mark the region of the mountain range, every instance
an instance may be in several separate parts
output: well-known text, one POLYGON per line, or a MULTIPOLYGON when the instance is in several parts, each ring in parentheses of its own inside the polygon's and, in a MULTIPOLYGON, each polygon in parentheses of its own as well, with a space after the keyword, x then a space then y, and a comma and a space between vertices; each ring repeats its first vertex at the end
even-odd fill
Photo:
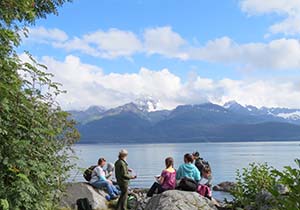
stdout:
POLYGON ((69 111, 71 117, 78 122, 77 127, 81 135, 80 143, 148 143, 171 142, 209 142, 232 141, 277 141, 300 140, 300 109, 276 108, 269 108, 265 107, 259 108, 250 105, 244 106, 234 101, 227 102, 222 106, 211 103, 207 103, 192 105, 181 105, 172 110, 156 110, 156 102, 153 100, 138 100, 115 108, 109 109, 97 106, 92 106, 84 111, 69 111))

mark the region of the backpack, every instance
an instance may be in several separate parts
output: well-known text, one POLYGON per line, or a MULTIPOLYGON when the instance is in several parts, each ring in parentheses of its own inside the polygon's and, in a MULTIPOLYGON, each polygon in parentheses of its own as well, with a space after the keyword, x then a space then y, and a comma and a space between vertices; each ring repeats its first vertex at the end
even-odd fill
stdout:
POLYGON ((198 169, 200 173, 202 173, 202 169, 206 167, 209 167, 207 168, 211 169, 209 162, 202 159, 203 158, 200 159, 200 158, 195 161, 195 165, 198 169))
POLYGON ((181 179, 179 183, 179 185, 177 189, 185 191, 196 191, 198 186, 197 182, 193 179, 185 177, 181 179))
POLYGON ((78 210, 92 210, 92 208, 90 204, 88 199, 86 198, 81 198, 76 201, 77 207, 78 210))
POLYGON ((206 185, 200 184, 197 189, 197 191, 200 195, 205 197, 211 199, 212 195, 212 192, 210 188, 206 185))
POLYGON ((84 177, 86 181, 90 181, 92 177, 92 173, 95 167, 96 169, 97 165, 92 165, 94 166, 91 166, 84 171, 83 176, 84 177))

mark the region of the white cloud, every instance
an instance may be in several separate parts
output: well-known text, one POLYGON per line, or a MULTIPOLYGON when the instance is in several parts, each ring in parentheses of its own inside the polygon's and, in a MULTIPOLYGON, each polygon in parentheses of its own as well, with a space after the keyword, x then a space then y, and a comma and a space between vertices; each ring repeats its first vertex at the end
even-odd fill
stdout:
MULTIPOLYGON (((148 28, 143 33, 143 41, 139 40, 137 35, 129 31, 123 31, 116 29, 111 29, 105 32, 100 30, 93 33, 86 34, 81 37, 76 37, 63 41, 57 41, 66 39, 62 37, 53 41, 45 39, 52 36, 43 33, 42 39, 54 47, 62 48, 69 52, 78 51, 82 53, 97 57, 109 59, 120 57, 125 57, 129 58, 138 53, 145 53, 149 55, 158 54, 170 58, 174 58, 182 60, 197 60, 228 65, 229 64, 242 69, 260 70, 261 69, 267 70, 282 69, 295 69, 300 68, 300 42, 296 39, 276 39, 266 43, 261 42, 245 43, 237 43, 228 37, 223 37, 208 41, 201 47, 195 47, 182 38, 179 34, 173 31, 171 27, 160 27, 156 28, 148 28)), ((54 31, 45 29, 46 32, 54 31)))
POLYGON ((261 106, 274 107, 282 107, 299 108, 300 100, 300 93, 294 85, 300 82, 296 80, 284 79, 261 80, 247 81, 238 81, 228 79, 220 81, 225 91, 221 99, 222 101, 235 100, 243 104, 254 105, 261 107, 261 106))
POLYGON ((140 51, 142 47, 141 43, 138 39, 135 34, 129 31, 124 31, 116 29, 111 29, 106 32, 102 31, 101 30, 93 33, 88 34, 83 36, 83 40, 89 44, 96 45, 96 46, 98 50, 102 55, 102 57, 109 58, 113 58, 121 56, 130 56, 135 53, 140 51))
POLYGON ((149 54, 159 54, 168 57, 183 59, 184 60, 188 58, 187 54, 183 52, 183 48, 187 43, 181 36, 173 31, 171 27, 159 27, 155 28, 149 28, 144 31, 144 39, 145 51, 149 54))
MULTIPOLYGON (((160 101, 159 106, 160 109, 170 109, 182 104, 197 104, 209 101, 221 104, 230 100, 235 100, 243 104, 249 104, 259 106, 275 106, 299 108, 300 100, 300 79, 283 79, 261 80, 234 80, 226 78, 215 80, 208 78, 203 78, 196 74, 191 75, 187 81, 183 81, 169 70, 165 69, 155 71, 143 67, 136 73, 128 73, 124 74, 114 73, 104 74, 101 68, 93 65, 82 63, 78 57, 69 55, 62 62, 50 57, 44 57, 40 59, 40 62, 48 66, 48 71, 55 75, 54 80, 63 84, 63 89, 67 90, 67 94, 63 94, 58 98, 63 108, 68 109, 80 109, 85 108, 91 105, 100 105, 108 107, 113 107, 127 103, 141 97, 147 96, 160 101)), ((23 54, 21 59, 26 60, 23 54)))
POLYGON ((142 44, 135 34, 129 31, 124 31, 116 29, 109 29, 108 31, 104 31, 100 30, 92 33, 86 34, 81 37, 77 37, 69 38, 66 33, 58 29, 47 29, 43 27, 29 29, 30 35, 29 41, 33 42, 49 44, 56 48, 62 48, 68 51, 78 51, 92 56, 110 59, 118 57, 129 57, 138 52, 142 50, 142 44))
POLYGON ((275 13, 283 17, 284 19, 272 25, 269 29, 270 32, 275 34, 280 33, 287 35, 293 35, 300 34, 300 1, 296 0, 270 0, 266 1, 258 0, 241 0, 241 9, 249 15, 259 15, 275 13))
POLYGON ((63 31, 59 29, 53 28, 55 29, 47 29, 43 27, 39 27, 37 28, 30 28, 29 31, 30 37, 30 41, 45 43, 56 42, 62 42, 67 40, 68 39, 68 35, 63 31))
POLYGON ((238 65, 244 68, 273 70, 274 69, 291 69, 300 68, 300 44, 299 40, 293 39, 279 39, 271 41, 268 43, 252 43, 240 44, 236 43, 228 37, 223 37, 209 42, 204 46, 200 48, 192 48, 189 53, 191 59, 228 64, 238 65))
POLYGON ((72 38, 74 39, 64 42, 54 42, 52 43, 53 47, 58 48, 62 48, 69 52, 72 51, 79 51, 83 53, 97 57, 98 56, 100 56, 99 52, 94 48, 92 47, 87 43, 83 40, 77 37, 72 38))

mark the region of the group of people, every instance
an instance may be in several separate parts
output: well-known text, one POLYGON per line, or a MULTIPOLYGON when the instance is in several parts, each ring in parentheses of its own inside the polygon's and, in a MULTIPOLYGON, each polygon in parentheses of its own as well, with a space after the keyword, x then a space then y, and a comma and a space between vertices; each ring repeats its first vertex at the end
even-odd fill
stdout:
MULTIPOLYGON (((187 179, 193 182, 196 188, 204 178, 208 181, 204 184, 208 187, 211 187, 212 176, 211 171, 209 164, 200 157, 199 152, 195 152, 191 154, 184 154, 184 163, 180 165, 178 169, 174 169, 174 161, 172 157, 165 158, 165 164, 166 168, 164 169, 159 177, 157 177, 157 182, 154 182, 147 194, 148 197, 152 197, 154 193, 161 193, 167 190, 180 189, 184 189, 181 185, 183 179, 187 179)), ((193 189, 190 190, 193 191, 193 189)))
MULTIPOLYGON (((156 193, 161 193, 167 190, 179 189, 183 189, 181 186, 182 181, 187 179, 192 181, 197 184, 195 185, 200 187, 202 179, 206 179, 207 181, 205 185, 210 187, 212 179, 211 170, 209 166, 200 156, 198 152, 193 153, 184 155, 184 163, 180 165, 177 171, 174 167, 174 159, 171 157, 167 157, 165 160, 165 164, 166 168, 162 172, 160 176, 156 177, 156 182, 152 185, 147 194, 148 198, 152 196, 156 193)), ((128 168, 128 165, 126 161, 128 154, 127 150, 123 149, 119 152, 118 160, 113 164, 107 164, 107 168, 108 169, 104 170, 104 166, 106 165, 106 161, 103 157, 98 160, 98 165, 93 169, 89 183, 96 188, 106 188, 108 194, 106 197, 107 200, 111 200, 115 199, 119 197, 117 205, 117 210, 123 210, 127 209, 128 186, 131 179, 137 178, 137 176, 131 174, 132 170, 128 168), (115 184, 111 179, 113 171, 115 169, 115 177, 117 182, 115 184)))
POLYGON ((130 175, 131 169, 129 169, 126 161, 128 154, 127 150, 123 149, 119 152, 118 160, 114 164, 115 175, 117 182, 118 189, 111 179, 110 179, 113 171, 113 167, 109 164, 106 170, 102 169, 106 165, 106 161, 103 157, 98 160, 98 165, 93 169, 91 178, 89 183, 96 188, 106 188, 108 194, 106 197, 107 201, 115 199, 119 197, 117 205, 117 210, 123 210, 127 209, 127 204, 128 190, 129 180, 136 178, 136 175, 130 175))

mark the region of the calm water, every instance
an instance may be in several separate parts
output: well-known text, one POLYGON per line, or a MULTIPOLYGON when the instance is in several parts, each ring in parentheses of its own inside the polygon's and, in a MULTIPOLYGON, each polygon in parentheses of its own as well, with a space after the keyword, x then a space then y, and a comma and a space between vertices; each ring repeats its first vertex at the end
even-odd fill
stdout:
MULTIPOLYGON (((86 168, 97 163, 98 157, 105 157, 108 162, 114 163, 117 158, 119 149, 126 148, 129 152, 128 162, 131 169, 132 167, 139 178, 131 182, 131 186, 136 187, 148 187, 154 182, 154 176, 159 174, 164 167, 164 159, 169 156, 174 157, 176 169, 183 161, 183 155, 197 150, 205 160, 208 160, 212 168, 214 180, 213 185, 223 181, 234 181, 236 170, 247 166, 252 162, 257 162, 261 163, 266 162, 279 169, 286 165, 294 165, 293 159, 300 158, 300 142, 243 142, 241 143, 193 143, 159 144, 144 144, 114 145, 100 144, 76 145, 74 148, 79 159, 75 161, 80 168, 86 168)), ((83 181, 82 172, 77 171, 73 171, 71 178, 75 181, 83 181)))

